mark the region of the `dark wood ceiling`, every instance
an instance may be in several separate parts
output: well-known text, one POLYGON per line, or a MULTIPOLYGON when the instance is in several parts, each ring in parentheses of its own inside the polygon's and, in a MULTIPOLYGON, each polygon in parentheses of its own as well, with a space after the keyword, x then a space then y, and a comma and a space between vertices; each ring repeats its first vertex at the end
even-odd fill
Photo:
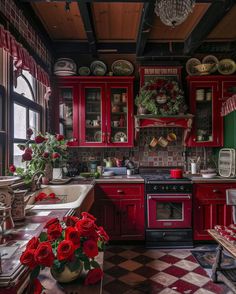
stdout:
POLYGON ((184 23, 174 28, 168 27, 163 24, 154 12, 155 1, 124 1, 118 2, 106 0, 106 2, 88 0, 82 1, 71 1, 69 11, 66 11, 65 6, 66 1, 39 1, 21 0, 24 6, 24 2, 30 2, 32 8, 40 20, 54 44, 61 44, 59 51, 67 50, 66 46, 70 46, 71 50, 82 53, 89 52, 94 56, 98 52, 134 53, 138 57, 149 57, 162 55, 169 56, 185 56, 212 47, 215 52, 224 50, 226 42, 229 53, 234 54, 235 50, 236 34, 235 26, 236 12, 236 7, 234 0, 197 1, 193 11, 184 23), (210 41, 213 46, 208 46, 210 41))

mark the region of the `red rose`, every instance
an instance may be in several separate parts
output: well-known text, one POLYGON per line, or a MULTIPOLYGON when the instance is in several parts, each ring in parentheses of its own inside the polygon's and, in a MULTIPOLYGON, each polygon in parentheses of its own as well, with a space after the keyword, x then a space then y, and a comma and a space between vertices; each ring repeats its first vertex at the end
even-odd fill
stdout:
POLYGON ((64 136, 60 134, 57 134, 56 137, 57 141, 60 141, 64 140, 64 136))
POLYGON ((49 220, 44 227, 45 228, 49 228, 49 226, 51 226, 53 224, 59 223, 59 219, 57 218, 53 218, 49 220))
POLYGON ((67 227, 65 231, 65 240, 70 240, 74 245, 75 249, 76 249, 80 247, 80 234, 75 228, 71 227, 67 227))
POLYGON ((29 153, 32 154, 33 153, 32 149, 28 147, 28 148, 25 149, 25 153, 29 153))
POLYGON ((84 218, 86 219, 79 220, 76 224, 77 225, 75 225, 77 229, 81 234, 81 235, 86 237, 91 234, 91 233, 95 231, 95 225, 94 221, 88 218, 84 218))
POLYGON ((76 223, 80 220, 78 217, 72 216, 66 216, 68 217, 64 217, 63 220, 65 222, 66 226, 70 226, 74 227, 76 223))
POLYGON ((39 279, 35 278, 37 279, 34 279, 34 290, 33 294, 40 294, 41 293, 43 288, 42 287, 41 283, 40 283, 39 279))
POLYGON ((39 241, 37 237, 33 237, 27 244, 26 248, 29 249, 36 249, 38 247, 39 243, 39 241))
POLYGON ((97 243, 93 240, 88 240, 83 243, 83 250, 87 257, 93 258, 98 255, 98 248, 97 243))
POLYGON ((47 194, 43 192, 40 192, 35 198, 36 203, 37 201, 41 201, 47 197, 47 194))
POLYGON ((55 223, 51 225, 50 225, 47 230, 48 238, 51 241, 58 239, 61 235, 62 231, 62 228, 60 224, 59 223, 55 223))
POLYGON ((43 136, 39 135, 35 137, 35 143, 38 144, 42 143, 46 140, 43 136))
POLYGON ((26 132, 28 138, 30 138, 32 136, 33 132, 34 131, 30 128, 28 128, 26 132))
POLYGON ((53 153, 52 154, 52 158, 55 159, 60 158, 60 154, 56 152, 55 152, 53 153))
POLYGON ((41 155, 45 158, 48 158, 49 156, 49 152, 45 152, 41 155))
POLYGON ((53 263, 54 259, 54 255, 53 253, 51 244, 48 242, 41 242, 38 247, 35 251, 34 254, 35 261, 40 265, 46 266, 47 267, 51 267, 53 263))
POLYGON ((32 156, 31 153, 27 152, 23 154, 22 157, 23 161, 31 161, 32 160, 32 156))
POLYGON ((95 284, 99 282, 101 279, 103 275, 103 270, 102 272, 101 268, 97 268, 90 270, 87 275, 85 280, 85 284, 86 286, 91 284, 95 284))
POLYGON ((82 215, 82 219, 88 218, 92 220, 96 221, 96 218, 94 216, 87 212, 82 212, 81 215, 82 215))
POLYGON ((9 167, 9 171, 12 173, 13 173, 17 170, 16 169, 15 165, 10 165, 9 167))
POLYGON ((22 254, 20 258, 20 262, 24 265, 28 266, 30 269, 34 269, 37 265, 36 261, 34 257, 35 251, 34 249, 26 249, 22 254))
POLYGON ((100 226, 98 229, 98 232, 97 232, 102 238, 105 242, 108 242, 109 241, 109 237, 103 227, 100 226))
POLYGON ((56 198, 56 194, 54 193, 50 193, 48 196, 49 198, 54 199, 56 198))
POLYGON ((59 260, 63 260, 67 259, 67 260, 72 258, 75 250, 75 247, 72 241, 68 240, 64 240, 58 245, 57 254, 57 259, 59 260))

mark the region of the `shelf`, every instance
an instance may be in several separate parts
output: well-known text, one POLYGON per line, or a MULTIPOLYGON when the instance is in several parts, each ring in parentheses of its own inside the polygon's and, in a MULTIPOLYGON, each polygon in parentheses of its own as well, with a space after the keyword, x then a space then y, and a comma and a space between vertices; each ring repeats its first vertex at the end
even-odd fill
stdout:
POLYGON ((86 129, 101 129, 101 126, 86 126, 86 129))
POLYGON ((127 115, 127 112, 111 112, 112 115, 127 115))
POLYGON ((86 100, 86 103, 93 104, 98 104, 99 103, 100 105, 101 101, 102 100, 96 101, 94 101, 86 100))
POLYGON ((100 116, 101 112, 86 112, 87 116, 88 114, 93 115, 98 115, 99 114, 100 116))

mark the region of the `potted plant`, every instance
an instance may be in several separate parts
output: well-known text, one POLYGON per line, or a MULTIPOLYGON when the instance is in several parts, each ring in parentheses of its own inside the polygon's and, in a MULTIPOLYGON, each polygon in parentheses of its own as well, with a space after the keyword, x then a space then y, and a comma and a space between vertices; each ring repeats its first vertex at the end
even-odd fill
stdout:
POLYGON ((28 129, 27 132, 28 141, 24 144, 17 144, 18 148, 23 151, 22 158, 22 162, 26 162, 25 168, 20 167, 16 167, 12 164, 9 168, 9 171, 18 175, 21 176, 26 184, 30 184, 32 182, 32 178, 34 174, 40 172, 44 173, 47 179, 50 180, 52 179, 52 172, 53 167, 59 167, 61 168, 63 164, 67 159, 68 152, 67 151, 67 140, 65 140, 64 136, 59 134, 53 134, 47 133, 43 134, 41 133, 37 133, 34 140, 30 139, 33 133, 32 129, 28 129))
POLYGON ((155 91, 151 90, 146 90, 143 86, 140 91, 139 95, 137 95, 135 99, 135 103, 138 108, 138 114, 145 114, 149 112, 154 113, 156 112, 156 107, 155 102, 153 98, 153 95, 155 95, 155 91))
POLYGON ((96 220, 94 216, 86 212, 82 212, 80 218, 73 216, 66 217, 60 222, 57 218, 53 218, 48 221, 44 227, 45 231, 42 232, 38 237, 34 237, 27 243, 25 251, 21 255, 20 262, 31 269, 31 281, 33 281, 33 287, 40 290, 36 293, 41 293, 43 289, 41 284, 37 277, 43 268, 50 268, 51 274, 58 282, 67 283, 72 281, 78 278, 82 270, 86 271, 85 285, 94 284, 100 281, 103 275, 103 272, 99 264, 95 259, 98 255, 100 251, 104 251, 105 245, 108 242, 109 238, 103 227, 97 227, 95 223, 96 220))

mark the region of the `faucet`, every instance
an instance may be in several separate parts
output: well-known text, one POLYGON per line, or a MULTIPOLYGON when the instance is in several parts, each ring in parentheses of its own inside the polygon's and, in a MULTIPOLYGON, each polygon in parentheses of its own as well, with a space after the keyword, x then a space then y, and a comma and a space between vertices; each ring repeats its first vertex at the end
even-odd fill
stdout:
POLYGON ((45 173, 42 171, 37 171, 33 174, 32 179, 32 185, 31 189, 33 192, 40 189, 41 187, 41 180, 44 175, 45 177, 45 173), (37 180, 36 182, 36 178, 37 176, 37 180))

